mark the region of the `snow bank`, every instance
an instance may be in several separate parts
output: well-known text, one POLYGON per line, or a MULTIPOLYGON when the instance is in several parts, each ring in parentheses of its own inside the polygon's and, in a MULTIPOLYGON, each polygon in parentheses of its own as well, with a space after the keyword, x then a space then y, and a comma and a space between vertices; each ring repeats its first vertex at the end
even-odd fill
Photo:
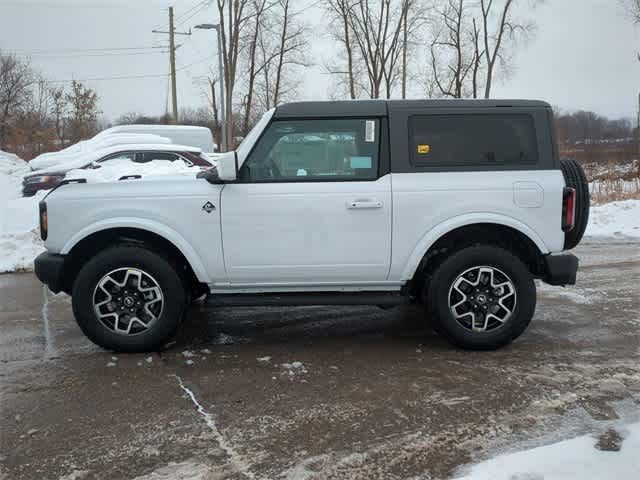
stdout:
POLYGON ((585 234, 587 237, 616 238, 640 238, 640 200, 626 200, 624 201, 618 201, 591 207, 589 222, 585 234))
POLYGON ((636 479, 640 470, 640 457, 636 454, 640 449, 640 423, 628 426, 620 431, 622 437, 619 451, 605 451, 598 448, 598 439, 588 435, 525 451, 502 455, 472 467, 467 476, 459 478, 459 480, 511 480, 517 479, 528 480, 562 480, 571 479, 590 480, 613 479, 636 479))
POLYGON ((30 171, 28 164, 15 155, 0 151, 0 273, 19 270, 28 270, 32 268, 33 260, 44 248, 39 236, 38 221, 38 203, 44 195, 44 191, 32 198, 21 198, 22 177, 30 171))

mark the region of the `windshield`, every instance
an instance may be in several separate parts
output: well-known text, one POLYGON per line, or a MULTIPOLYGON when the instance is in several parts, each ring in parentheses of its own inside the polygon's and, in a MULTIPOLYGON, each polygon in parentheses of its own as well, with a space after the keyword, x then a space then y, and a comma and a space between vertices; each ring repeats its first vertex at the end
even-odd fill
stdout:
POLYGON ((264 113, 262 117, 252 129, 245 137, 236 150, 238 155, 238 168, 243 164, 251 149, 264 129, 265 129, 272 117, 276 109, 271 109, 264 113))

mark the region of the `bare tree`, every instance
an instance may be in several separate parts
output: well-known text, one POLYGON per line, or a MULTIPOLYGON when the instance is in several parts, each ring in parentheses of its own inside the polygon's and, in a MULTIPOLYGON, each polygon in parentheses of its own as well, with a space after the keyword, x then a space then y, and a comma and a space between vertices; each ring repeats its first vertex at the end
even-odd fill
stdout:
POLYGON ((275 23, 281 26, 277 53, 275 59, 276 65, 274 86, 273 93, 273 105, 275 106, 279 104, 282 98, 288 94, 286 82, 285 69, 290 65, 306 67, 311 63, 305 60, 302 55, 304 50, 309 46, 305 35, 306 29, 304 25, 298 21, 298 13, 291 10, 291 0, 277 0, 276 21, 275 23))
POLYGON ((254 91, 256 79, 259 73, 260 69, 257 65, 258 40, 263 28, 263 14, 267 5, 266 0, 253 0, 253 8, 255 12, 253 26, 253 30, 250 35, 250 39, 248 57, 248 84, 247 93, 244 99, 244 114, 242 131, 245 135, 249 130, 249 126, 254 100, 254 91))
POLYGON ((437 94, 441 96, 459 98, 468 96, 490 98, 494 80, 500 66, 504 69, 508 69, 511 59, 510 55, 519 41, 527 38, 536 26, 531 20, 516 18, 516 7, 527 3, 533 6, 539 0, 435 0, 437 5, 432 23, 434 32, 429 51, 431 63, 431 81, 437 94))
POLYGON ((51 103, 51 107, 50 114, 53 118, 55 132, 57 141, 61 149, 65 146, 66 134, 66 121, 65 121, 68 111, 68 105, 66 101, 64 87, 50 87, 51 103))
MULTIPOLYGON (((346 58, 346 72, 335 66, 329 66, 327 69, 329 73, 341 75, 346 75, 347 79, 349 98, 356 99, 356 90, 354 68, 354 48, 349 18, 349 14, 351 6, 351 0, 328 0, 326 8, 330 15, 331 20, 335 20, 335 25, 340 25, 335 27, 332 36, 343 47, 346 58)), ((334 25, 334 21, 330 21, 330 25, 334 25)))
POLYGON ((6 146, 9 134, 11 118, 21 112, 27 105, 31 97, 31 88, 35 81, 35 74, 27 62, 23 62, 13 55, 2 55, 0 52, 0 148, 6 146))
POLYGON ((222 48, 224 73, 226 128, 226 139, 229 146, 233 146, 233 128, 234 124, 233 103, 234 93, 236 86, 238 66, 240 55, 243 49, 246 30, 251 24, 251 20, 255 14, 250 0, 216 0, 220 22, 220 29, 222 40, 222 48))
POLYGON ((519 2, 515 0, 502 0, 502 6, 496 6, 499 0, 480 0, 483 40, 484 45, 485 67, 484 98, 490 98, 494 75, 497 61, 503 59, 503 51, 509 46, 505 44, 516 42, 519 36, 526 36, 534 27, 533 21, 518 21, 514 15, 514 6, 519 2))
POLYGON ((259 72, 260 76, 259 87, 257 95, 260 99, 261 106, 264 111, 272 108, 272 90, 273 68, 273 57, 275 49, 275 44, 273 36, 266 33, 265 29, 262 29, 258 40, 259 57, 260 67, 259 72))
POLYGON ((381 0, 375 3, 365 0, 327 0, 327 9, 340 27, 333 26, 332 34, 344 51, 346 66, 332 65, 328 67, 329 73, 347 77, 350 98, 356 98, 360 92, 370 98, 390 97, 398 81, 406 88, 406 58, 411 22, 408 18, 408 10, 415 0, 381 0))
POLYGON ((31 146, 31 153, 38 154, 45 150, 53 147, 55 135, 53 123, 50 116, 51 105, 53 101, 48 82, 45 78, 38 76, 33 84, 31 95, 27 103, 24 114, 20 116, 21 120, 22 137, 27 144, 31 146))
POLYGON ((213 117, 214 135, 218 150, 216 151, 220 152, 221 148, 222 132, 218 105, 218 101, 216 98, 216 90, 219 79, 212 76, 207 78, 207 82, 209 87, 210 97, 209 96, 213 117))
MULTIPOLYGON (((640 0, 624 0, 623 4, 627 7, 631 19, 634 24, 640 26, 640 0)), ((640 52, 637 55, 638 60, 640 61, 640 52)), ((640 119, 640 113, 639 116, 640 119)))
POLYGON ((400 34, 402 29, 404 14, 408 7, 410 0, 401 0, 399 5, 392 4, 390 0, 380 0, 379 4, 377 9, 369 4, 369 0, 356 0, 350 10, 349 21, 356 43, 360 60, 363 64, 368 78, 368 97, 373 98, 380 98, 384 80, 386 83, 386 92, 389 97, 394 83, 397 78, 395 69, 400 51, 400 34))
POLYGON ((640 25, 640 0, 628 0, 628 8, 632 19, 634 23, 640 25))
MULTIPOLYGON (((430 54, 433 83, 439 96, 455 98, 461 98, 468 95, 467 85, 470 71, 474 73, 473 79, 477 78, 477 71, 479 64, 476 54, 477 50, 477 42, 473 42, 474 37, 468 34, 468 21, 469 13, 465 0, 447 0, 443 6, 436 9, 435 23, 440 24, 440 28, 435 30, 430 46, 430 54)), ((474 28, 474 32, 478 31, 474 28)))
POLYGON ((480 31, 475 18, 473 18, 472 25, 471 38, 474 51, 473 50, 472 65, 472 95, 474 99, 478 98, 479 88, 479 82, 478 78, 482 67, 482 59, 485 52, 480 50, 480 31))
POLYGON ((82 139, 92 136, 97 131, 97 123, 98 111, 97 106, 98 98, 97 93, 80 82, 73 80, 71 87, 71 91, 64 96, 69 107, 69 121, 68 119, 70 141, 76 142, 82 139))
POLYGON ((258 55, 256 68, 258 96, 263 110, 274 107, 295 94, 299 81, 295 73, 297 69, 310 65, 303 54, 308 46, 306 25, 300 20, 300 13, 292 9, 292 0, 275 0, 264 16, 257 44, 258 55))
POLYGON ((407 66, 408 44, 408 18, 409 6, 407 6, 407 9, 405 9, 402 21, 403 36, 402 39, 402 75, 401 96, 404 100, 406 98, 407 82, 407 66))

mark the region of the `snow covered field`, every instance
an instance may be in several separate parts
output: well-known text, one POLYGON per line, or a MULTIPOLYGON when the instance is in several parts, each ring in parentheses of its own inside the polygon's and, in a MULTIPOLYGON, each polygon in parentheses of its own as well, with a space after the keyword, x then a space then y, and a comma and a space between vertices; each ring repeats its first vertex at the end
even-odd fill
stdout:
MULTIPOLYGON (((46 193, 40 191, 34 198, 21 198, 21 187, 22 177, 30 171, 25 162, 13 154, 0 152, 0 273, 31 269, 33 260, 43 249, 38 230, 38 203, 46 193)), ((597 239, 640 239, 640 200, 625 200, 592 207, 586 236, 597 239)), ((124 175, 142 174, 149 178, 153 176, 168 174, 193 174, 195 169, 181 162, 154 161, 146 164, 135 164, 131 162, 110 165, 97 170, 75 170, 66 175, 70 178, 81 176, 90 182, 113 181, 124 175)))
POLYGON ((621 239, 628 238, 640 238, 640 200, 623 200, 596 206, 592 206, 586 236, 597 238, 617 238, 621 239))

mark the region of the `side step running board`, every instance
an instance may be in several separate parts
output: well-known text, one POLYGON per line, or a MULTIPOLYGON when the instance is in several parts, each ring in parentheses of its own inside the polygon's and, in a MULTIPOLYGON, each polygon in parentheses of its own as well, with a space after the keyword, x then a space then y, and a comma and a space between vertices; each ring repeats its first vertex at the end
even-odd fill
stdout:
POLYGON ((206 297, 205 302, 208 306, 296 306, 327 305, 382 305, 389 306, 400 305, 409 303, 408 297, 400 293, 366 292, 325 292, 305 293, 293 292, 289 293, 267 293, 233 294, 211 294, 206 297))

